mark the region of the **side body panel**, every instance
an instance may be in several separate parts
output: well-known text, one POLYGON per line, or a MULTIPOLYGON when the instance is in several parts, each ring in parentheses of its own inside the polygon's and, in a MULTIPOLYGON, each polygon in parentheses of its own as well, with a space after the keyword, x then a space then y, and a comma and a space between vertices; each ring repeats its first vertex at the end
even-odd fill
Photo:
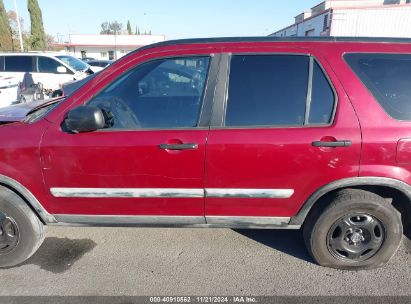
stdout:
MULTIPOLYGON (((339 179, 358 176, 361 147, 361 135, 359 123, 354 110, 339 80, 322 54, 327 52, 320 51, 326 44, 319 47, 302 46, 299 48, 291 46, 277 47, 256 47, 250 48, 228 47, 223 51, 232 54, 298 54, 313 55, 321 64, 328 75, 335 89, 338 98, 338 102, 334 120, 330 126, 280 127, 259 127, 229 128, 212 126, 207 146, 206 171, 206 178, 205 185, 206 189, 220 188, 225 189, 225 195, 210 197, 206 198, 206 217, 225 216, 258 216, 262 217, 277 216, 291 217, 295 215, 312 193, 322 186, 339 179), (313 147, 312 143, 328 137, 333 137, 338 140, 348 140, 352 142, 352 146, 335 148, 323 148, 313 147), (262 189, 291 190, 293 195, 269 197, 265 196, 262 189), (258 193, 252 198, 242 195, 231 195, 233 189, 253 189, 258 193)), ((341 56, 341 53, 331 51, 330 56, 341 56)))
MULTIPOLYGON (((59 117, 46 133, 42 142, 41 149, 45 189, 48 194, 48 199, 52 204, 52 213, 63 215, 109 215, 154 216, 196 216, 204 218, 204 167, 206 142, 209 131, 208 126, 184 129, 168 129, 105 130, 71 135, 60 128, 64 119, 64 115, 59 117), (167 150, 160 147, 165 144, 196 144, 196 149, 178 151, 167 150)), ((126 65, 109 72, 111 76, 105 79, 103 84, 91 88, 89 95, 80 97, 76 105, 85 103, 103 87, 114 80, 117 76, 147 60, 159 58, 189 57, 200 55, 208 56, 217 50, 189 50, 164 53, 154 52, 142 57, 137 54, 127 60, 126 65)), ((210 78, 206 90, 213 92, 213 85, 210 78)))
MULTIPOLYGON (((328 60, 335 70, 352 102, 359 118, 362 129, 363 142, 360 172, 360 176, 367 177, 386 177, 399 180, 411 185, 411 154, 406 144, 411 138, 411 122, 395 120, 388 115, 379 104, 375 98, 361 82, 342 57, 328 56, 328 60), (397 158, 397 148, 401 154, 397 158)), ((378 44, 352 43, 349 48, 339 45, 335 47, 341 53, 382 53, 411 54, 411 44, 378 44)))

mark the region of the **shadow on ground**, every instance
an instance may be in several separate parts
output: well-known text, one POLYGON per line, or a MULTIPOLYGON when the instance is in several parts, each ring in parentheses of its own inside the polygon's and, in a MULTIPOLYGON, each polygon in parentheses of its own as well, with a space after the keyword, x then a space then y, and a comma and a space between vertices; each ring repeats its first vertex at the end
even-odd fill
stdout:
POLYGON ((404 234, 403 243, 405 250, 407 254, 411 254, 411 223, 407 222, 408 223, 404 224, 404 234))
POLYGON ((302 234, 302 230, 239 230, 233 230, 242 235, 267 246, 274 249, 308 262, 314 263, 313 259, 309 255, 305 247, 302 234))
POLYGON ((89 239, 73 239, 52 237, 48 239, 47 237, 37 252, 22 265, 32 264, 40 266, 41 269, 55 273, 62 273, 70 269, 72 265, 88 252, 92 250, 97 244, 93 241, 89 239))
MULTIPOLYGON (((234 231, 244 236, 269 247, 302 260, 312 263, 315 263, 306 249, 303 239, 302 230, 246 230, 239 229, 234 231)), ((411 223, 404 223, 404 232, 403 245, 406 253, 411 254, 411 223)))

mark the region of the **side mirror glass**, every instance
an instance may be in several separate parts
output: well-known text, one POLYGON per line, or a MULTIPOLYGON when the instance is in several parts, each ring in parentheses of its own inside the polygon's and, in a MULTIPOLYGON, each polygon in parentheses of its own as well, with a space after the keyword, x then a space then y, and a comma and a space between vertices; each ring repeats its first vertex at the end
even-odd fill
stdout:
POLYGON ((58 66, 57 69, 57 73, 61 74, 65 74, 69 72, 68 71, 66 67, 62 66, 58 66))
POLYGON ((84 106, 80 106, 73 109, 69 112, 65 121, 65 126, 70 132, 77 133, 92 132, 104 128, 106 124, 104 115, 102 110, 98 108, 93 106, 86 105, 84 106))

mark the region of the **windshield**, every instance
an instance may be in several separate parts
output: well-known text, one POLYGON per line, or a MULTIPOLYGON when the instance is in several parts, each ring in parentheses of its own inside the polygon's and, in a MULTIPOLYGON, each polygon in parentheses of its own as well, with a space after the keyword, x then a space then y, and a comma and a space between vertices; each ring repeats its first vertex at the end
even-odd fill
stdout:
POLYGON ((88 69, 89 67, 87 64, 80 60, 74 57, 67 55, 63 55, 59 56, 56 56, 57 58, 61 60, 66 64, 72 68, 76 71, 83 71, 88 69))

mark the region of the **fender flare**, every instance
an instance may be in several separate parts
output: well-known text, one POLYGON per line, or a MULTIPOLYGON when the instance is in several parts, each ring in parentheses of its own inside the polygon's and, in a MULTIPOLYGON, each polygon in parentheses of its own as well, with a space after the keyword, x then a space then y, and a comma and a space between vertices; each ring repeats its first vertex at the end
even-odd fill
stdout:
POLYGON ((396 179, 387 178, 383 177, 356 177, 352 178, 348 178, 335 181, 328 184, 320 188, 309 197, 300 210, 295 216, 291 218, 290 225, 302 225, 311 209, 319 199, 328 193, 332 191, 340 189, 349 187, 362 186, 383 186, 395 189, 401 192, 405 195, 411 200, 411 186, 404 182, 396 179))
POLYGON ((37 214, 40 218, 45 224, 50 223, 58 223, 54 216, 47 212, 47 211, 32 193, 25 187, 17 181, 9 177, 0 174, 0 186, 2 185, 9 188, 14 191, 25 199, 29 205, 37 214))

